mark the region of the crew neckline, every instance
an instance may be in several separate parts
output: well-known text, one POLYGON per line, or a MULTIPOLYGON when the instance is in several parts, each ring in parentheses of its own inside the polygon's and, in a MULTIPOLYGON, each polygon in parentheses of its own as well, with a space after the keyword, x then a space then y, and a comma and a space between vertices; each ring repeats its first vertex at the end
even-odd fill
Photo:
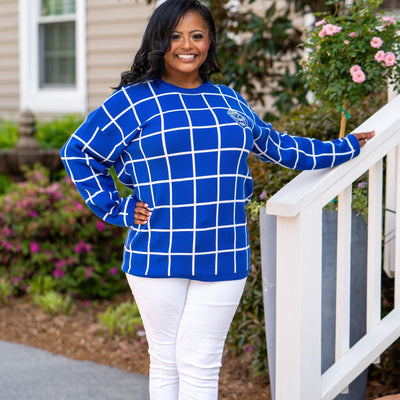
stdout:
POLYGON ((195 93, 204 92, 206 88, 210 85, 209 81, 204 82, 200 85, 198 87, 192 88, 186 88, 175 85, 165 81, 166 80, 161 79, 161 85, 165 87, 175 91, 186 93, 195 93))

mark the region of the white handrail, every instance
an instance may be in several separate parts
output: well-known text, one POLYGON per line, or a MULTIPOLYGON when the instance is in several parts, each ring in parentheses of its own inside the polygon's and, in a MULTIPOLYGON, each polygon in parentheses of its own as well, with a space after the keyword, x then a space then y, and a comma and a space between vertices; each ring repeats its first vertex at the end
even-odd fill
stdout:
POLYGON ((376 136, 363 147, 359 156, 349 162, 330 169, 302 172, 269 200, 266 206, 268 214, 291 217, 296 215, 313 203, 323 206, 337 195, 388 153, 392 149, 400 144, 400 96, 397 96, 357 128, 356 132, 375 130, 376 136))

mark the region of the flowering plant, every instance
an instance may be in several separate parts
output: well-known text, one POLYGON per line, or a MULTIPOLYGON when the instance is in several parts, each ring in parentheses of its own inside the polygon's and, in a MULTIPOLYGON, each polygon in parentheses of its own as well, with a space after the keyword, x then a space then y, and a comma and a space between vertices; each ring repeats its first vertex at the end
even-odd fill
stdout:
POLYGON ((0 276, 6 277, 13 287, 13 291, 18 294, 24 294, 36 279, 50 277, 54 284, 54 290, 84 298, 109 298, 127 288, 120 266, 122 259, 122 250, 125 233, 123 229, 105 223, 96 217, 87 207, 69 178, 62 179, 54 182, 50 181, 48 171, 38 166, 26 172, 26 181, 16 184, 5 194, 0 196, 0 276))
POLYGON ((316 98, 327 108, 341 109, 345 115, 349 117, 347 111, 349 106, 356 105, 368 95, 378 93, 386 89, 391 83, 396 91, 400 91, 400 64, 397 60, 400 43, 400 25, 393 17, 385 15, 379 10, 381 0, 357 1, 351 8, 339 2, 334 3, 336 10, 334 14, 322 13, 315 14, 319 19, 315 25, 315 29, 307 31, 304 46, 308 51, 303 67, 306 78, 316 98))

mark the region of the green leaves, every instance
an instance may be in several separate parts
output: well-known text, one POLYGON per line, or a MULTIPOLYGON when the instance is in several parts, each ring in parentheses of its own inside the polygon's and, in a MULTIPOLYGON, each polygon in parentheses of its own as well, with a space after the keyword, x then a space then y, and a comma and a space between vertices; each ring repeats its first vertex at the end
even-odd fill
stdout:
POLYGON ((228 0, 209 1, 209 7, 216 21, 219 40, 218 54, 222 65, 222 73, 212 77, 214 81, 230 86, 245 96, 250 103, 256 103, 264 105, 266 97, 273 96, 278 111, 289 108, 293 105, 305 102, 306 89, 296 74, 296 69, 302 53, 298 47, 301 39, 301 34, 293 25, 289 15, 289 9, 278 10, 274 2, 266 9, 263 15, 246 6, 239 11, 232 11, 229 7, 228 0), (292 73, 292 81, 288 80, 286 65, 292 73))
POLYGON ((13 148, 15 145, 17 141, 19 136, 18 131, 18 127, 17 123, 0 119, 0 149, 13 148))
POLYGON ((35 135, 39 142, 41 148, 61 148, 68 138, 79 126, 83 120, 81 115, 71 114, 73 115, 66 115, 62 117, 46 122, 39 122, 37 125, 37 131, 35 135))

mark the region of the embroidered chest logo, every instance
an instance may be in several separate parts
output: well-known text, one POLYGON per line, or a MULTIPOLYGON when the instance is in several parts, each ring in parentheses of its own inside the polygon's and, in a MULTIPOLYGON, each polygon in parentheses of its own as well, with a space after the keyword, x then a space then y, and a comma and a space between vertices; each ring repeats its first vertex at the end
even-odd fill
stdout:
POLYGON ((228 114, 243 128, 247 128, 248 126, 247 120, 244 116, 244 115, 235 110, 230 109, 229 111, 228 109, 228 114))

